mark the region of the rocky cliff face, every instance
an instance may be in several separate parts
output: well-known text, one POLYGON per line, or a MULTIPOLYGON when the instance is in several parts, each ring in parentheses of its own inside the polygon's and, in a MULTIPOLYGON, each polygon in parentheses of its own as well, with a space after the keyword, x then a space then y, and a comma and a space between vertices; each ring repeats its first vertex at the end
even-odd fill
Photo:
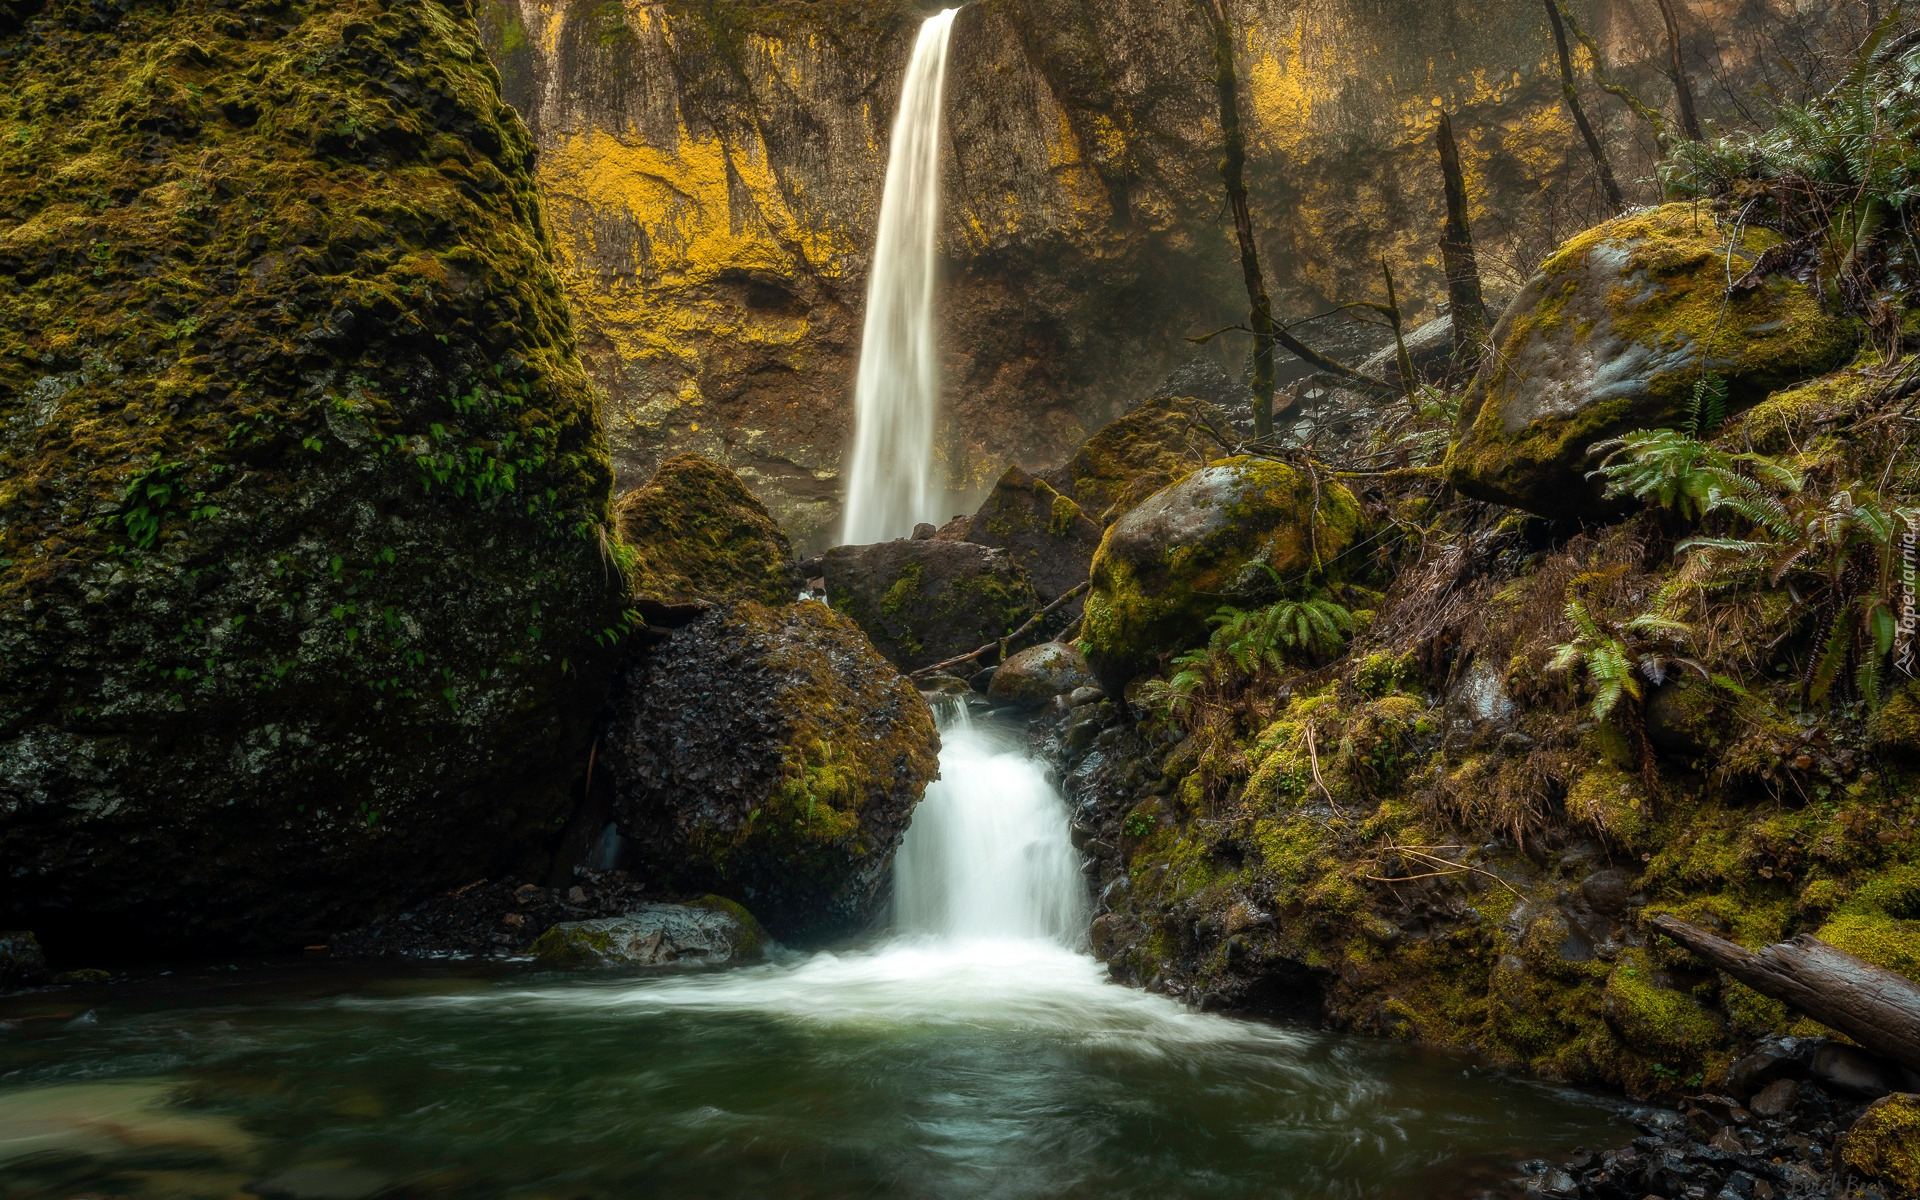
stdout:
MULTIPOLYGON (((925 4, 902 0, 485 0, 482 19, 509 98, 534 127, 564 273, 591 369, 605 390, 617 470, 632 487, 671 451, 691 449, 735 467, 770 506, 804 553, 825 544, 836 516, 866 275, 900 73, 925 4)), ((1181 338, 1234 322, 1244 306, 1215 170, 1218 139, 1205 43, 1185 0, 981 0, 960 14, 948 80, 945 464, 958 497, 975 500, 1010 461, 1043 467, 1196 351, 1181 338)), ((1443 207, 1431 138, 1438 105, 1455 113, 1490 285, 1511 291, 1559 238, 1600 216, 1590 166, 1561 104, 1543 9, 1405 0, 1248 0, 1238 5, 1258 225, 1281 310, 1304 314, 1330 300, 1376 297, 1379 256, 1391 259, 1417 312, 1443 295, 1435 241, 1443 207)), ((1717 0, 1689 5, 1708 114, 1740 118, 1723 86, 1747 87, 1785 55, 1858 36, 1856 14, 1766 0, 1717 0)), ((1656 103, 1668 102, 1657 16, 1623 0, 1589 0, 1574 7, 1618 75, 1656 103)), ((1614 148, 1616 173, 1645 201, 1652 141, 1616 101, 1595 91, 1586 102, 1614 148)), ((1224 339, 1211 348, 1235 366, 1245 347, 1224 339)))

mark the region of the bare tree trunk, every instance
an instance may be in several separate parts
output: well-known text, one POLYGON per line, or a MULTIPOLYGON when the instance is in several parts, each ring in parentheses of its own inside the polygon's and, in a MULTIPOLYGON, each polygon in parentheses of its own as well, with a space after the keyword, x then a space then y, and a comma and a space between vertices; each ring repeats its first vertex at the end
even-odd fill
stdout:
POLYGON ((1653 917, 1653 926, 1731 977, 1761 993, 1784 1002, 1868 1048, 1914 1070, 1920 1070, 1920 985, 1894 972, 1879 968, 1807 934, 1754 952, 1667 914, 1653 917))
POLYGON ((1199 0, 1212 33, 1215 72, 1224 147, 1220 170, 1228 195, 1240 251, 1241 265, 1250 308, 1249 323, 1254 339, 1252 381, 1255 437, 1264 441, 1273 435, 1272 408, 1275 383, 1274 355, 1275 329, 1252 225, 1244 171, 1246 152, 1238 102, 1232 28, 1222 0, 1199 0))
POLYGON ((1690 82, 1683 62, 1680 31, 1672 0, 1657 0, 1667 33, 1671 67, 1681 125, 1687 137, 1694 141, 1703 140, 1703 132, 1698 118, 1690 82))
POLYGON ((1566 33, 1556 0, 1543 0, 1555 42, 1564 100, 1593 160, 1602 190, 1608 204, 1615 213, 1625 208, 1624 198, 1616 182, 1605 151, 1585 113, 1578 96, 1566 33))
POLYGON ((1611 78, 1597 40, 1580 25, 1573 13, 1561 4, 1561 15, 1576 40, 1586 48, 1592 60, 1595 81, 1603 90, 1619 99, 1650 127, 1660 153, 1664 156, 1670 148, 1666 122, 1658 110, 1644 101, 1629 88, 1611 78))
POLYGON ((1443 267, 1447 280, 1452 328, 1452 357, 1454 364, 1471 370, 1477 363, 1489 330, 1472 237, 1466 187, 1449 115, 1442 108, 1436 137, 1443 176, 1447 215, 1441 243, 1443 267))
POLYGON ((1396 363, 1405 399, 1415 418, 1419 415, 1419 406, 1416 394, 1417 382, 1412 361, 1404 340, 1402 315, 1397 298, 1397 288, 1387 259, 1383 256, 1381 261, 1388 299, 1386 310, 1396 347, 1396 363))

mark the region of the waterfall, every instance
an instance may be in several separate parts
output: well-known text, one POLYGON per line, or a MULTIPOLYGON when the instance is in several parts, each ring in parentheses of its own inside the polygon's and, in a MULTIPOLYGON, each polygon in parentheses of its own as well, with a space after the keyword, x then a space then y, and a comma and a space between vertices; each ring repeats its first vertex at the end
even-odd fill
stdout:
POLYGON ((906 535, 918 521, 938 521, 941 495, 934 482, 933 441, 939 382, 933 315, 940 194, 939 169, 942 92, 950 31, 957 9, 949 9, 925 20, 906 73, 894 128, 870 276, 855 394, 855 438, 848 474, 843 543, 862 544, 906 535))
POLYGON ((962 703, 943 713, 941 778, 928 786, 894 864, 896 929, 902 933, 962 938, 1045 939, 1071 947, 1084 943, 1088 911, 1085 879, 1070 839, 1067 806, 1047 778, 1043 766, 1024 748, 1019 731, 984 729, 973 725, 962 703))

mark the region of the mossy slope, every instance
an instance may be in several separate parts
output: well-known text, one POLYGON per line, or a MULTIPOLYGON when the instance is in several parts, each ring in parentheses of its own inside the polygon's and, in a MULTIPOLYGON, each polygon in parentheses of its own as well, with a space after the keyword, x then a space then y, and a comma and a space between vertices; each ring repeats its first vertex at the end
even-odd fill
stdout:
POLYGON ((164 947, 285 946, 401 899, 537 856, 563 808, 593 700, 597 635, 614 624, 620 597, 596 544, 607 524, 611 472, 549 252, 525 127, 502 102, 464 0, 121 0, 12 7, 0 68, 0 657, 7 665, 0 700, 0 913, 54 933, 164 947))

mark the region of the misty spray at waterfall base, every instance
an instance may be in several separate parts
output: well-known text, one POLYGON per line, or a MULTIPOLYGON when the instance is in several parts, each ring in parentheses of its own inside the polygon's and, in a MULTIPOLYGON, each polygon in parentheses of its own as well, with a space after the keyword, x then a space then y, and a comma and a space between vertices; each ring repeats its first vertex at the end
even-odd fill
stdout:
POLYGON ((940 387, 934 315, 940 197, 941 109, 950 32, 957 10, 949 9, 929 18, 921 29, 903 82, 900 106, 894 127, 869 284, 855 392, 855 440, 849 460, 843 543, 864 544, 908 534, 917 522, 939 520, 944 491, 935 480, 933 446, 940 387))

